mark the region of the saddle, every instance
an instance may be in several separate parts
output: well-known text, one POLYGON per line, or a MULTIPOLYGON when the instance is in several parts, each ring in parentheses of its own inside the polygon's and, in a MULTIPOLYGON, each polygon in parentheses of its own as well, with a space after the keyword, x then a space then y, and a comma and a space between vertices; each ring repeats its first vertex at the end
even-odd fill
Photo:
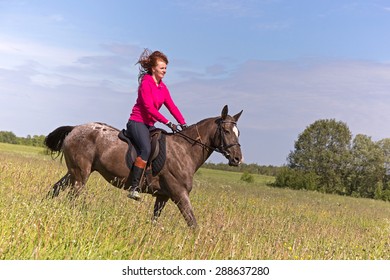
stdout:
MULTIPOLYGON (((166 155, 166 131, 162 129, 155 129, 150 132, 151 146, 151 153, 147 163, 147 167, 151 167, 152 171, 152 176, 156 176, 160 172, 163 167, 165 163, 166 155)), ((128 149, 125 156, 127 167, 131 169, 137 156, 137 154, 133 144, 127 134, 125 129, 124 129, 118 133, 119 140, 120 139, 128 144, 128 149)))

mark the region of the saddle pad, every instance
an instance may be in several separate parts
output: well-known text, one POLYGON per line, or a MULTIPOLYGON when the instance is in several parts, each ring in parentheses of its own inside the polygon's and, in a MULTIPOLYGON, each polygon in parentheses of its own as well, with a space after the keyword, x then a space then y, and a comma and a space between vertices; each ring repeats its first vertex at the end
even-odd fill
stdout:
MULTIPOLYGON (((152 168, 152 175, 155 176, 160 172, 163 167, 165 163, 166 157, 166 136, 164 131, 162 131, 161 135, 158 142, 159 148, 159 152, 157 156, 153 159, 151 164, 152 168)), ((129 138, 127 137, 125 129, 121 129, 123 130, 119 132, 118 136, 120 139, 128 144, 128 149, 125 156, 126 162, 127 165, 129 169, 131 169, 135 160, 137 156, 136 152, 129 138)), ((150 162, 148 162, 148 165, 150 165, 150 162)))
POLYGON ((157 156, 152 162, 152 175, 155 176, 160 172, 163 167, 165 163, 166 157, 166 135, 163 133, 162 132, 159 141, 159 152, 157 156))

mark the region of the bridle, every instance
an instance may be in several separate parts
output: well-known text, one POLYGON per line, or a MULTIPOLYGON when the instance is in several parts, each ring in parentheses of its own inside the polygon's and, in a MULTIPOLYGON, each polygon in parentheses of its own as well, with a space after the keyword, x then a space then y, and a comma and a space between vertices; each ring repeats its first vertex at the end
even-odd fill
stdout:
POLYGON ((225 134, 226 134, 223 129, 222 124, 230 123, 231 124, 236 125, 237 123, 233 121, 226 121, 222 119, 218 119, 220 120, 217 120, 218 127, 217 128, 216 134, 218 134, 220 139, 220 145, 217 147, 213 147, 206 144, 202 142, 202 140, 201 135, 200 135, 196 123, 195 125, 198 135, 199 136, 195 139, 186 135, 181 131, 177 131, 176 133, 185 138, 203 147, 204 148, 220 153, 226 157, 227 158, 230 154, 228 151, 228 149, 236 145, 240 147, 241 146, 238 142, 236 143, 232 143, 228 144, 226 143, 225 134))
POLYGON ((217 121, 218 127, 217 132, 219 133, 220 139, 220 143, 219 147, 214 148, 215 151, 220 153, 226 157, 227 157, 230 155, 228 151, 228 149, 236 145, 240 147, 241 145, 237 142, 238 143, 233 143, 227 144, 226 141, 225 137, 225 133, 223 129, 222 124, 226 124, 226 123, 235 125, 238 124, 234 121, 226 121, 222 119, 220 119, 217 121))

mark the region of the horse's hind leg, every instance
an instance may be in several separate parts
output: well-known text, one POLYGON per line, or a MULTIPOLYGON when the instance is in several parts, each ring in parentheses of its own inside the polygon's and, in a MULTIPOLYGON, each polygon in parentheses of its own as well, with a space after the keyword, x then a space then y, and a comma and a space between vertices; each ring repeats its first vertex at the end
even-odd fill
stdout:
POLYGON ((85 168, 73 168, 69 169, 69 173, 72 175, 70 177, 72 182, 72 186, 71 190, 69 194, 72 198, 79 196, 83 189, 88 179, 91 172, 90 165, 87 165, 83 167, 85 168))
POLYGON ((64 191, 70 184, 71 186, 71 175, 69 172, 64 176, 59 180, 59 181, 54 184, 49 192, 48 191, 47 197, 49 198, 53 198, 58 196, 60 192, 60 191, 64 191))

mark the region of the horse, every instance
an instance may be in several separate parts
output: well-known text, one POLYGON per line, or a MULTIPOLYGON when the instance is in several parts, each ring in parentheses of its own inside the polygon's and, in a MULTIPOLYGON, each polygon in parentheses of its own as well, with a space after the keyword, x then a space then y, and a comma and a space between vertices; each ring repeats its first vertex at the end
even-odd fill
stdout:
MULTIPOLYGON (((239 142, 239 131, 237 127, 237 122, 243 111, 233 116, 228 115, 228 106, 224 105, 220 116, 205 119, 182 130, 172 133, 166 133, 166 161, 160 172, 152 178, 153 190, 141 190, 156 196, 152 219, 157 220, 166 204, 170 199, 176 204, 189 227, 197 227, 197 223, 190 200, 189 195, 193 187, 193 178, 195 173, 215 150, 227 158, 229 166, 238 166, 242 161, 242 154, 239 142)), ((66 174, 52 186, 49 192, 52 198, 58 196, 60 192, 70 186, 72 190, 68 193, 77 197, 86 184, 90 174, 94 171, 99 172, 109 183, 118 188, 123 188, 131 171, 125 161, 125 155, 128 148, 127 144, 118 138, 119 130, 109 125, 97 122, 93 122, 75 126, 60 126, 45 137, 45 144, 48 150, 64 157, 68 169, 66 174)))

